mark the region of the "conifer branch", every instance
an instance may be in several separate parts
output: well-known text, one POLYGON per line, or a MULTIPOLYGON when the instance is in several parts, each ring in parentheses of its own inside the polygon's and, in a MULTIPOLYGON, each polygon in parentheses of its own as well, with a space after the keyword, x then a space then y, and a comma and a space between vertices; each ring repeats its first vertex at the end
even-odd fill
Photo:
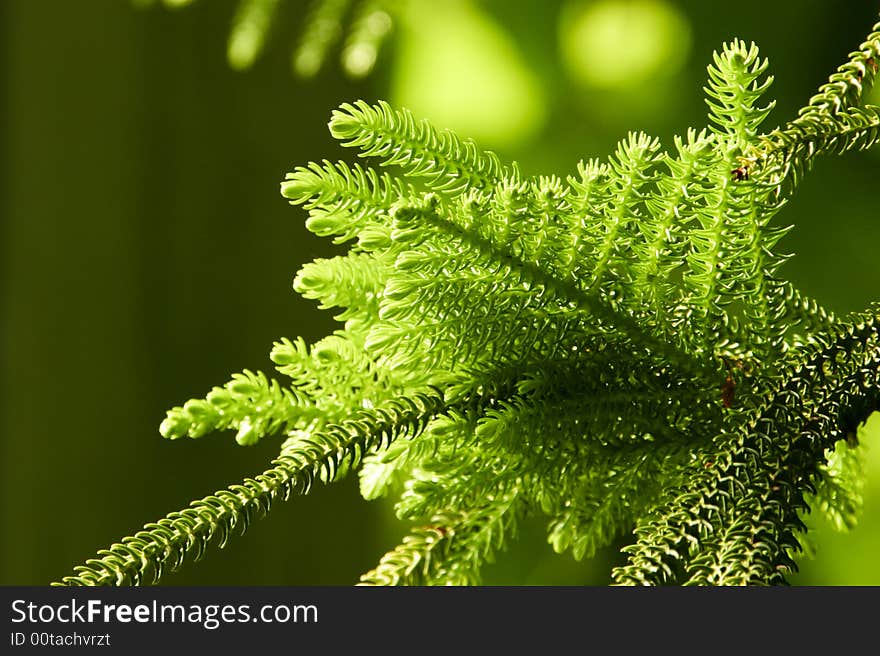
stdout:
POLYGON ((798 513, 805 508, 804 493, 812 492, 826 451, 855 431, 872 411, 880 410, 880 313, 851 317, 823 341, 794 349, 786 358, 785 374, 778 377, 775 388, 751 398, 754 407, 741 410, 741 428, 718 436, 715 441, 716 455, 697 463, 686 487, 676 494, 674 500, 656 512, 636 530, 637 543, 625 549, 631 560, 613 573, 617 583, 656 584, 688 581, 698 584, 730 584, 782 583, 784 574, 795 569, 791 555, 799 546, 795 535, 803 528, 798 513))
POLYGON ((877 22, 858 49, 849 54, 849 60, 840 66, 819 89, 799 113, 800 117, 819 116, 833 116, 849 108, 863 105, 864 90, 873 85, 880 67, 880 22, 877 22))
POLYGON ((412 396, 373 411, 363 411, 355 418, 314 433, 273 461, 273 466, 261 474, 194 502, 186 509, 172 513, 155 523, 147 524, 143 530, 98 553, 99 558, 89 560, 75 569, 76 574, 62 579, 62 585, 140 585, 158 581, 164 572, 178 569, 188 557, 198 560, 213 541, 222 547, 234 531, 245 532, 253 520, 267 513, 275 501, 285 500, 293 494, 306 494, 317 476, 331 481, 341 468, 354 466, 368 451, 386 446, 393 440, 418 435, 437 413, 455 410, 445 404, 441 393, 432 392, 412 396))
MULTIPOLYGON (((270 356, 286 384, 249 371, 169 412, 160 432, 171 439, 233 428, 241 445, 276 433, 285 441, 268 471, 198 501, 102 551, 60 582, 69 585, 151 583, 268 511, 273 502, 358 470, 362 495, 368 500, 397 494, 396 513, 416 528, 360 580, 363 585, 479 583, 481 567, 500 552, 522 518, 540 511, 548 518, 548 541, 555 550, 584 558, 635 528, 625 564, 611 572, 616 584, 777 585, 793 570, 811 503, 844 529, 852 526, 859 510, 858 461, 852 454, 859 425, 880 406, 880 308, 840 319, 779 276, 788 255, 778 249, 789 228, 772 223, 818 155, 842 155, 880 142, 880 108, 864 104, 864 90, 876 81, 880 23, 794 119, 764 134, 759 131, 775 103, 764 99, 772 80, 756 46, 737 39, 721 46, 708 70, 709 127, 675 138, 671 153, 648 134, 628 133, 607 160, 586 159, 571 176, 522 177, 516 165, 387 103, 348 102, 331 114, 330 134, 376 165, 321 162, 295 168, 281 184, 282 195, 307 213, 307 229, 349 246, 344 254, 303 265, 293 282, 295 290, 324 309, 334 308, 343 327, 316 343, 281 338, 270 356)), ((314 70, 334 38, 349 2, 326 0, 318 4, 311 49, 303 61, 314 70)), ((367 21, 383 7, 373 2, 359 4, 362 33, 348 43, 370 62, 384 31, 369 32, 367 21)), ((241 6, 244 34, 273 3, 253 0, 241 6)))
POLYGON ((522 513, 516 491, 511 491, 491 499, 490 503, 453 515, 439 515, 432 517, 428 524, 416 527, 399 546, 384 555, 376 567, 362 576, 358 585, 477 585, 481 582, 480 569, 484 563, 493 561, 495 553, 501 549, 506 539, 513 537, 518 516, 522 513))
POLYGON ((495 153, 481 150, 472 140, 461 140, 449 130, 438 131, 425 120, 419 121, 406 109, 395 109, 383 100, 372 106, 362 100, 351 104, 346 103, 334 111, 329 125, 331 134, 345 146, 357 147, 362 157, 379 157, 386 166, 392 165, 401 167, 407 176, 424 178, 432 190, 453 193, 468 187, 488 187, 503 179, 519 179, 517 167, 504 167, 495 153))

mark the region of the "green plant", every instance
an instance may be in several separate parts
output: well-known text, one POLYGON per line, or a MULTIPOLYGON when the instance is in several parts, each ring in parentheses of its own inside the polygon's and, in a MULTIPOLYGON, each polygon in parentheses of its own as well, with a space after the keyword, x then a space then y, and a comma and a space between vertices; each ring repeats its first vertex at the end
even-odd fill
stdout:
POLYGON ((709 127, 675 139, 671 153, 644 133, 627 134, 608 161, 584 160, 569 177, 523 177, 516 166, 386 104, 344 104, 330 119, 332 135, 389 170, 326 161, 295 169, 280 186, 284 196, 307 209, 309 230, 349 246, 348 253, 304 265, 294 288, 326 309, 337 308, 342 328, 309 347, 302 339, 277 341, 270 357, 289 385, 249 371, 168 413, 160 432, 172 439, 231 429, 242 446, 275 434, 286 437, 270 469, 151 524, 88 560, 62 585, 147 584, 246 527, 275 502, 357 470, 365 499, 398 493, 397 514, 414 528, 360 580, 365 584, 467 584, 479 581, 480 566, 495 557, 526 514, 545 514, 551 546, 581 559, 634 529, 626 563, 612 571, 615 584, 781 584, 794 568, 805 513, 813 506, 850 526, 858 513, 858 426, 880 406, 880 308, 837 319, 777 275, 787 256, 776 247, 790 228, 773 222, 817 157, 868 148, 880 141, 880 108, 865 103, 865 92, 876 78, 880 53, 880 23, 793 120, 767 133, 758 132, 774 103, 761 101, 771 81, 756 47, 737 40, 725 45, 708 70, 709 127))

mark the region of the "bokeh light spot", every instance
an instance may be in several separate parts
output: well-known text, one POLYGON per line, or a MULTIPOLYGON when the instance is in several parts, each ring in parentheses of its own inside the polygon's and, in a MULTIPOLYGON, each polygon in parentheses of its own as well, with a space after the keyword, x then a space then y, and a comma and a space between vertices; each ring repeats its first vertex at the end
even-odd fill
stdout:
POLYGON ((406 107, 420 117, 428 118, 439 127, 452 129, 461 135, 471 137, 484 146, 497 148, 511 146, 533 135, 541 126, 545 117, 544 96, 539 82, 523 59, 510 35, 469 0, 411 0, 398 25, 400 29, 391 86, 391 98, 394 104, 406 107))
POLYGON ((642 84, 651 79, 670 76, 678 72, 685 62, 691 46, 691 29, 688 20, 671 4, 662 0, 601 0, 597 2, 580 1, 568 1, 560 15, 559 38, 563 61, 571 76, 584 85, 601 88, 624 88, 642 84))

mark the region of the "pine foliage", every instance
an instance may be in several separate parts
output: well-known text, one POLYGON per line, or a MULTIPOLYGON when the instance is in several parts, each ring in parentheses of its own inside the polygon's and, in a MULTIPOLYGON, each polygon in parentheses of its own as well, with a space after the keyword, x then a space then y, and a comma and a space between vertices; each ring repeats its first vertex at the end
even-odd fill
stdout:
POLYGON ((169 412, 160 432, 170 440, 232 429, 241 445, 272 435, 284 436, 279 456, 266 472, 190 505, 99 553, 60 583, 86 585, 152 582, 268 511, 274 500, 307 492, 315 479, 329 481, 357 473, 364 498, 393 497, 399 518, 414 528, 361 579, 360 584, 478 584, 482 565, 498 556, 525 516, 544 515, 552 548, 581 559, 630 534, 626 563, 611 572, 615 584, 778 585, 795 569, 808 511, 819 508, 842 527, 853 527, 859 510, 858 427, 880 404, 880 307, 837 318, 778 275, 788 255, 779 247, 790 227, 773 221, 817 157, 868 148, 880 140, 880 109, 863 102, 880 62, 880 23, 794 120, 763 133, 773 103, 765 98, 772 79, 755 45, 736 40, 723 45, 707 71, 708 126, 676 138, 669 151, 648 134, 628 133, 607 160, 582 160, 568 177, 528 177, 477 145, 382 102, 344 104, 330 117, 330 133, 373 165, 326 161, 295 168, 280 185, 284 196, 308 214, 307 228, 346 247, 344 254, 306 264, 296 277, 296 291, 335 312, 341 329, 313 345, 282 338, 270 355, 284 383, 250 370, 169 412))

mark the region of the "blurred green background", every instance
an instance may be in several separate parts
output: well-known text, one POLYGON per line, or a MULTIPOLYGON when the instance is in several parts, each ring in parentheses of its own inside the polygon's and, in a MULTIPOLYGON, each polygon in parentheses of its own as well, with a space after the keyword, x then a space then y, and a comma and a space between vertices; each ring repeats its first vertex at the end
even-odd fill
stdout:
MULTIPOLYGON (((290 282, 301 264, 334 251, 332 245, 305 232, 303 211, 282 200, 277 187, 285 172, 314 159, 347 157, 325 129, 331 110, 346 100, 387 98, 520 162, 525 173, 570 173, 580 157, 604 156, 629 129, 643 129, 664 139, 706 121, 701 87, 712 51, 734 37, 757 42, 777 79, 770 94, 779 101, 768 123, 784 122, 861 41, 880 11, 878 1, 521 0, 404 0, 371 76, 347 77, 335 50, 316 77, 302 80, 291 73, 291 56, 307 6, 300 0, 284 2, 263 54, 249 71, 236 71, 226 63, 226 40, 235 0, 201 0, 184 9, 138 8, 126 0, 3 0, 0 4, 2 99, 2 339, 0 349, 0 584, 44 584, 58 579, 105 546, 188 502, 262 470, 279 445, 267 439, 257 447, 237 448, 230 434, 168 443, 156 431, 166 409, 203 394, 243 368, 271 370, 267 352, 281 335, 315 340, 334 328, 332 316, 294 294, 290 282)), ((386 503, 361 501, 354 478, 281 505, 225 549, 164 579, 164 584, 351 584, 403 536, 386 503)), ((783 271, 798 284, 838 313, 865 308, 880 288, 878 193, 880 154, 874 152, 821 162, 779 220, 797 225, 786 245, 796 255, 783 271)), ((869 446, 864 518, 856 532, 839 534, 817 521, 814 558, 803 558, 793 583, 807 585, 880 585, 880 420, 863 437, 869 446)), ((487 584, 605 584, 619 544, 586 563, 552 553, 536 520, 485 574, 487 584)))

